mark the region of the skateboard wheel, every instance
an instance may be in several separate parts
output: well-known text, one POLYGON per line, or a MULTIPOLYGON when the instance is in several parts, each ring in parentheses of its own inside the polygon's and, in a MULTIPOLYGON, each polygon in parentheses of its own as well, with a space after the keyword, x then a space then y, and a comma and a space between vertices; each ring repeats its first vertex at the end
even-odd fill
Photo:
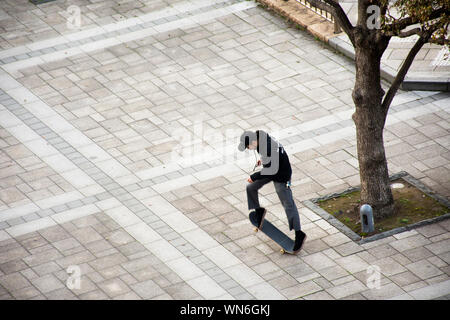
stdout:
POLYGON ((254 232, 258 232, 260 230, 258 228, 254 228, 254 232))
POLYGON ((283 249, 282 249, 279 251, 283 254, 285 254, 285 250, 283 249))

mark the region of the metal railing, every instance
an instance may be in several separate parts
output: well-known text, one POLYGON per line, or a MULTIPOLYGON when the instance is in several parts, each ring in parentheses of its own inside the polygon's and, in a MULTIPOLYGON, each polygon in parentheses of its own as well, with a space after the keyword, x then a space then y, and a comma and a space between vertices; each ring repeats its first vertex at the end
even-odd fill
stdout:
MULTIPOLYGON (((341 31, 339 25, 330 12, 321 9, 314 6, 307 0, 295 0, 299 3, 305 7, 308 8, 317 14, 321 16, 334 24, 334 33, 340 33, 341 31)), ((339 2, 339 0, 335 0, 335 2, 339 2)))

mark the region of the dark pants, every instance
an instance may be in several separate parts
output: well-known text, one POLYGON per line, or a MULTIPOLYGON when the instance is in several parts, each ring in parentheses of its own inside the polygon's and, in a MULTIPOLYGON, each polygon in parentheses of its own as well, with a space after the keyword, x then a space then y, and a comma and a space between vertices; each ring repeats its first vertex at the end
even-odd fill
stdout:
MULTIPOLYGON (((299 214, 293 198, 291 189, 284 183, 273 181, 277 194, 285 211, 288 221, 290 230, 294 229, 296 231, 302 230, 301 229, 299 214)), ((248 184, 246 188, 247 193, 248 205, 249 210, 260 208, 258 194, 258 190, 271 181, 270 179, 264 178, 266 179, 261 179, 248 184)))

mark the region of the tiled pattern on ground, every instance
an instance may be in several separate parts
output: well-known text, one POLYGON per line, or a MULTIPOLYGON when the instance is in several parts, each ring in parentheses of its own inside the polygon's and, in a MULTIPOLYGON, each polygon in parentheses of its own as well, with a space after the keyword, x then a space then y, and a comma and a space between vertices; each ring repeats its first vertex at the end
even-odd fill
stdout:
MULTIPOLYGON (((190 2, 175 3, 171 6, 132 18, 124 20, 119 16, 119 20, 108 24, 92 27, 86 24, 83 18, 87 14, 77 5, 72 5, 69 7, 74 7, 79 9, 79 20, 80 26, 75 28, 70 28, 66 26, 66 30, 74 30, 74 32, 45 40, 36 41, 30 44, 25 44, 5 50, 0 54, 0 63, 8 63, 33 57, 44 56, 59 50, 66 50, 77 47, 83 44, 107 39, 127 33, 137 32, 143 29, 151 30, 154 27, 160 30, 165 28, 174 20, 187 22, 195 20, 204 15, 205 12, 211 13, 211 10, 216 13, 227 6, 240 2, 240 0, 194 0, 190 2)), ((50 29, 58 27, 50 24, 48 27, 50 29)), ((45 35, 48 36, 52 33, 46 32, 45 35)), ((71 22, 71 17, 66 20, 71 22)))
MULTIPOLYGON (((0 206, 3 210, 20 206, 30 205, 34 202, 39 203, 41 200, 75 191, 75 189, 67 180, 56 172, 13 136, 4 128, 0 128, 2 140, 0 177, 1 181, 0 202, 0 206)), ((17 224, 25 222, 21 217, 15 218, 4 215, 0 217, 0 229, 17 224)), ((34 220, 36 216, 32 214, 23 218, 27 221, 34 220)))
MULTIPOLYGON (((0 223, 0 298, 81 298, 205 299, 218 298, 253 299, 381 299, 392 298, 435 299, 449 294, 449 222, 445 221, 363 245, 357 245, 325 221, 301 205, 300 201, 359 185, 351 99, 354 74, 352 63, 330 51, 307 34, 289 28, 277 17, 245 1, 245 7, 233 7, 233 13, 220 8, 215 18, 202 18, 194 25, 171 28, 137 40, 130 28, 121 33, 125 40, 129 33, 131 40, 44 63, 35 61, 9 75, 2 70, 0 122, 2 153, 2 216, 15 217, 0 223), (293 193, 300 210, 302 227, 309 237, 299 256, 280 255, 276 245, 261 233, 254 234, 247 217, 245 182, 252 158, 238 157, 224 164, 203 159, 193 165, 173 163, 173 148, 215 147, 214 143, 201 138, 235 129, 228 144, 234 150, 233 140, 240 130, 261 128, 274 133, 288 150, 293 167, 293 193), (70 265, 81 266, 82 288, 71 291, 66 285, 70 265), (377 265, 382 269, 381 289, 367 288, 367 267, 377 265), (49 196, 37 200, 26 186, 49 196), (43 181, 35 182, 35 174, 41 174, 43 181), (45 173, 32 173, 45 167, 45 173)), ((449 95, 435 92, 399 93, 393 104, 385 132, 386 149, 391 173, 405 170, 443 196, 450 196, 449 95)), ((261 190, 261 203, 269 209, 268 218, 288 233, 286 219, 273 187, 269 185, 261 190)), ((215 149, 213 153, 220 161, 229 151, 215 149)), ((143 13, 153 10, 136 5, 143 13)), ((15 63, 6 61, 4 70, 15 63)))
POLYGON ((2 256, 1 264, 3 295, 7 292, 17 299, 73 299, 77 297, 83 299, 199 299, 198 293, 184 283, 182 279, 173 272, 169 268, 105 214, 99 213, 94 216, 89 216, 2 242, 2 253, 9 253, 2 256), (80 288, 71 291, 65 286, 70 276, 65 270, 72 265, 79 265, 82 275, 80 288))
MULTIPOLYGON (((450 61, 447 56, 448 50, 439 45, 431 44, 425 44, 416 56, 413 63, 410 68, 408 74, 416 78, 429 79, 437 78, 441 81, 450 79, 450 61)), ((405 38, 400 38, 396 37, 392 38, 382 58, 382 64, 389 67, 393 70, 399 71, 403 61, 407 56, 409 51, 417 40, 419 36, 413 36, 405 38)), ((358 13, 357 0, 342 0, 340 3, 353 25, 356 25, 358 13)), ((338 37, 349 44, 350 44, 348 37, 343 34, 338 37)), ((392 14, 395 16, 395 9, 392 14)))
MULTIPOLYGON (((35 42, 49 39, 79 31, 78 29, 72 30, 67 28, 67 19, 70 15, 70 11, 66 10, 75 3, 71 0, 63 0, 42 4, 38 6, 34 5, 27 0, 6 0, 0 2, 0 20, 1 48, 5 49, 35 42)), ((115 23, 151 12, 167 8, 169 4, 173 5, 184 1, 176 0, 167 1, 151 0, 141 0, 128 2, 110 1, 101 1, 79 0, 74 4, 79 7, 82 14, 81 28, 79 29, 84 30, 108 24, 115 23)))

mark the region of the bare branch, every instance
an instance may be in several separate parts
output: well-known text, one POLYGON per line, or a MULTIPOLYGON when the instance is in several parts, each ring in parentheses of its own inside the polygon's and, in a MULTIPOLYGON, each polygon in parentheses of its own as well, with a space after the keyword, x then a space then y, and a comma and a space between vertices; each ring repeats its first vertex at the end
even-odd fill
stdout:
POLYGON ((384 16, 388 10, 389 5, 389 1, 386 1, 385 3, 381 5, 381 11, 380 9, 381 16, 384 16))
MULTIPOLYGON (((412 17, 407 17, 402 19, 394 21, 393 23, 387 24, 386 25, 384 29, 391 30, 398 30, 400 31, 404 29, 409 26, 415 25, 416 24, 420 22, 418 21, 412 17)), ((429 21, 438 18, 443 15, 450 15, 450 11, 444 8, 439 8, 431 13, 429 17, 429 21)), ((392 16, 390 17, 395 20, 392 16)))
POLYGON ((413 28, 415 29, 410 29, 412 30, 401 32, 403 31, 398 32, 388 31, 389 32, 384 32, 384 35, 389 36, 396 36, 402 38, 411 37, 409 36, 415 35, 419 35, 422 31, 422 29, 420 28, 413 28))
POLYGON ((429 43, 440 45, 448 45, 450 44, 450 40, 448 39, 444 39, 438 38, 440 39, 431 39, 430 38, 429 43))
POLYGON ((354 28, 347 16, 342 8, 339 3, 338 3, 333 0, 308 0, 312 5, 320 9, 330 12, 341 27, 348 36, 351 41, 353 45, 355 45, 354 40, 354 36, 353 32, 354 28))
POLYGON ((382 108, 386 116, 390 105, 394 97, 405 77, 409 69, 413 62, 415 57, 425 43, 427 43, 436 29, 423 32, 413 47, 410 51, 407 57, 403 63, 398 73, 386 95, 382 103, 382 108))
MULTIPOLYGON (((443 34, 439 37, 431 37, 431 40, 430 38, 429 43, 432 43, 440 45, 448 46, 450 43, 450 39, 446 38, 445 34, 443 34)), ((443 30, 448 30, 450 23, 450 21, 443 26, 443 30)))

